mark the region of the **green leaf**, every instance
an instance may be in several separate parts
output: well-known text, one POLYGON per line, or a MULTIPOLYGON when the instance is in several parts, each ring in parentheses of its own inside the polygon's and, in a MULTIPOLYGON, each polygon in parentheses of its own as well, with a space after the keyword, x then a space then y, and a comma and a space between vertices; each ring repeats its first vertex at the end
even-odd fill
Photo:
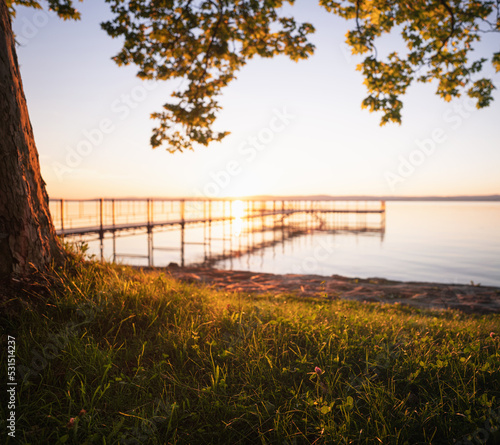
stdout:
POLYGON ((492 60, 492 64, 496 71, 497 72, 499 72, 500 70, 500 52, 498 52, 494 54, 492 60))
POLYGON ((322 407, 320 411, 323 414, 327 414, 331 411, 331 407, 327 405, 326 405, 322 406, 322 407))

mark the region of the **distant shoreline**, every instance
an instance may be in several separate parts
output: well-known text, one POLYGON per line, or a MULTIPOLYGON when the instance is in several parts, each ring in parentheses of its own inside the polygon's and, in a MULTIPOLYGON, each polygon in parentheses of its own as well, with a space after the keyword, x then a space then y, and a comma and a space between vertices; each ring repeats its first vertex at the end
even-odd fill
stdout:
POLYGON ((374 200, 393 201, 446 201, 457 202, 461 201, 466 202, 500 202, 500 195, 495 194, 493 195, 478 195, 444 196, 379 196, 357 195, 341 196, 321 195, 299 196, 258 196, 245 198, 258 200, 262 199, 295 200, 301 199, 306 200, 329 200, 352 201, 370 201, 374 200))

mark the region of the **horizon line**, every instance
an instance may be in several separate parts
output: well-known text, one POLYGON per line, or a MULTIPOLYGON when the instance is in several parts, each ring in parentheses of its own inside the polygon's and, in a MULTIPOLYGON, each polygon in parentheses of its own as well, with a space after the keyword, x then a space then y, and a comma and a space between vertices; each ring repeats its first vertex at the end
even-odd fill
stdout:
POLYGON ((339 195, 314 194, 310 195, 268 195, 234 196, 209 197, 197 196, 156 196, 142 197, 136 196, 112 197, 74 198, 50 198, 50 200, 96 200, 103 199, 107 200, 111 199, 128 200, 166 199, 171 200, 188 200, 192 201, 199 200, 210 200, 214 201, 223 200, 328 200, 351 201, 357 201, 361 200, 368 201, 456 201, 471 201, 482 202, 500 201, 500 194, 478 195, 431 195, 409 196, 379 195, 339 195))

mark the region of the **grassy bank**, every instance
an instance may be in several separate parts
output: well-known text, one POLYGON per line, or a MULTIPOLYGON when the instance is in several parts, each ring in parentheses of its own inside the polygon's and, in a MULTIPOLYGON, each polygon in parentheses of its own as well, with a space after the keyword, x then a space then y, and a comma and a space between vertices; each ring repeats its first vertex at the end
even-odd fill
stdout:
MULTIPOLYGON (((474 444, 487 437, 491 444, 499 440, 496 427, 500 422, 500 316, 472 316, 450 311, 440 312, 424 311, 392 305, 367 304, 327 299, 303 300, 290 295, 256 296, 224 293, 208 288, 177 282, 161 272, 144 273, 130 268, 75 261, 66 269, 58 271, 48 295, 40 290, 3 303, 2 318, 3 336, 12 335, 16 340, 17 377, 16 439, 6 443, 137 444, 261 444, 421 444, 466 443, 467 434, 474 444)), ((6 419, 7 404, 2 403, 2 419, 6 419)), ((1 363, 7 363, 4 349, 1 363)))

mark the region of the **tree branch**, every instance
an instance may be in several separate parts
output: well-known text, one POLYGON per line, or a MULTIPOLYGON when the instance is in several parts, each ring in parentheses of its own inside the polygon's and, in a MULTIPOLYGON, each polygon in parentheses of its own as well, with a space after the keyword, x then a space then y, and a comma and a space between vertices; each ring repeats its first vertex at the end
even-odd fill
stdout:
POLYGON ((440 0, 440 2, 448 12, 450 14, 451 22, 451 28, 450 32, 447 37, 443 40, 442 39, 442 44, 438 51, 437 50, 437 54, 440 54, 442 50, 449 40, 453 35, 455 31, 455 16, 453 10, 446 1, 447 0, 440 0))

